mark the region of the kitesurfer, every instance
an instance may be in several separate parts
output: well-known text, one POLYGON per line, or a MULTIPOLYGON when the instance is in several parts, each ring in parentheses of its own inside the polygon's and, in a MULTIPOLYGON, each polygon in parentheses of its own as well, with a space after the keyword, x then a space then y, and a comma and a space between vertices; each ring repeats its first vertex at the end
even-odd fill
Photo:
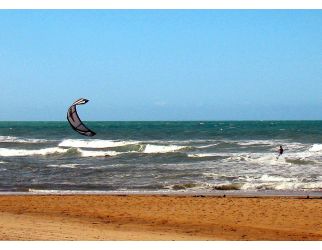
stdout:
POLYGON ((277 159, 283 154, 284 150, 282 146, 281 145, 278 151, 279 155, 278 154, 277 159))

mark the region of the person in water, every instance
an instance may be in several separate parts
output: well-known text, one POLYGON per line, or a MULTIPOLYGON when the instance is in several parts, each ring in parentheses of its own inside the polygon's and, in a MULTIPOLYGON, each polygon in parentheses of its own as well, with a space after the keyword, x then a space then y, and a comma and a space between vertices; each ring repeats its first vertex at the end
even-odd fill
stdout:
POLYGON ((278 158, 283 154, 284 150, 282 146, 280 146, 279 151, 278 149, 279 155, 276 157, 278 158))

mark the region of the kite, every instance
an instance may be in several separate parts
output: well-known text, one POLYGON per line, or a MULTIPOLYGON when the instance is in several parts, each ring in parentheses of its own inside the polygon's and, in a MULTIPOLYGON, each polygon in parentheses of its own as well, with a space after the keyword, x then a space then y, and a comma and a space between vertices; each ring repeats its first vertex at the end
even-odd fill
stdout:
POLYGON ((79 133, 86 136, 94 136, 96 133, 86 127, 80 119, 77 113, 76 106, 86 104, 89 100, 82 98, 81 98, 77 100, 69 107, 67 114, 67 119, 73 129, 79 133))

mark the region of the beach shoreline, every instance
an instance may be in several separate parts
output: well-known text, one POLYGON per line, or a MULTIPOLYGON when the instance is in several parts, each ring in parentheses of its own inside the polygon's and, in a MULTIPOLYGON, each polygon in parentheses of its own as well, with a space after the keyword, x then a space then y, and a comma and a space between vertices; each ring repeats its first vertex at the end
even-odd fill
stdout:
POLYGON ((132 194, 97 195, 92 194, 34 195, 0 195, 0 240, 137 240, 141 241, 152 240, 305 240, 322 240, 322 221, 321 217, 322 201, 320 196, 313 197, 277 196, 232 196, 200 195, 132 194))
POLYGON ((137 195, 150 196, 148 195, 157 196, 193 196, 220 197, 274 197, 307 198, 322 198, 322 190, 219 190, 205 191, 189 189, 177 190, 176 191, 172 190, 108 190, 110 191, 102 190, 69 190, 47 189, 38 189, 28 188, 30 189, 22 188, 24 189, 10 190, 6 190, 4 189, 0 190, 0 196, 23 195, 23 196, 28 195, 34 196, 35 195, 102 195, 106 196, 123 195, 137 195))

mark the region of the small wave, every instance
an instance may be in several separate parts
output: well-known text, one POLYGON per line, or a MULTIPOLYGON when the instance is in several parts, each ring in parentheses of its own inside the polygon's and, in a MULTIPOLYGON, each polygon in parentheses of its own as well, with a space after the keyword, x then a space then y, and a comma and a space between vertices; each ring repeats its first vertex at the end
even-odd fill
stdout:
POLYGON ((0 136, 0 143, 41 143, 48 142, 48 140, 44 139, 36 139, 26 138, 22 138, 10 136, 0 136))
POLYGON ((297 178, 293 178, 278 176, 273 176, 265 174, 264 175, 263 174, 259 180, 265 182, 282 182, 297 181, 297 178))
POLYGON ((304 183, 302 182, 298 183, 284 182, 286 183, 281 183, 277 184, 274 188, 276 190, 321 190, 322 188, 322 182, 310 183, 304 183))
POLYGON ((228 183, 230 184, 226 184, 214 185, 213 188, 215 190, 240 190, 243 184, 237 183, 228 183))
POLYGON ((246 141, 233 141, 236 143, 242 146, 247 146, 264 145, 274 145, 282 143, 283 142, 278 141, 268 140, 248 140, 246 141))
MULTIPOLYGON (((33 194, 45 194, 64 195, 68 195, 81 194, 81 195, 85 194, 89 194, 93 195, 98 194, 123 194, 123 192, 121 191, 115 191, 111 190, 107 191, 103 190, 76 190, 72 189, 68 190, 52 189, 44 189, 28 188, 26 191, 33 194)), ((139 194, 139 191, 130 191, 130 190, 126 192, 130 192, 134 193, 138 192, 139 194)))
POLYGON ((304 165, 315 164, 319 163, 318 159, 315 157, 313 152, 306 151, 303 152, 286 153, 279 157, 276 153, 230 153, 226 152, 218 153, 191 153, 187 154, 188 157, 193 158, 204 158, 217 157, 221 158, 223 162, 231 163, 232 162, 245 162, 264 165, 264 164, 275 165, 304 165))
POLYGON ((243 190, 318 190, 322 188, 322 182, 305 182, 301 179, 294 177, 286 177, 275 175, 269 175, 265 174, 258 178, 253 177, 251 178, 247 178, 246 183, 245 181, 241 188, 243 190))
POLYGON ((82 164, 60 164, 62 165, 54 164, 49 164, 51 165, 47 165, 47 167, 52 167, 57 168, 55 167, 60 168, 75 168, 80 165, 82 164))
POLYGON ((54 147, 50 148, 46 148, 37 150, 15 149, 0 148, 0 156, 6 157, 19 156, 47 155, 53 155, 57 154, 72 155, 80 154, 83 157, 93 157, 114 156, 120 154, 122 154, 122 152, 109 151, 98 151, 84 150, 75 148, 71 148, 67 149, 57 147, 54 147))
POLYGON ((264 183, 246 183, 242 185, 241 189, 244 190, 293 190, 321 190, 322 188, 322 182, 311 183, 297 182, 266 182, 264 183))
POLYGON ((171 186, 170 189, 175 190, 182 190, 189 189, 197 187, 197 184, 195 183, 188 183, 184 184, 176 184, 171 186))
POLYGON ((195 148, 202 149, 203 148, 207 148, 211 147, 216 146, 219 144, 217 143, 213 143, 215 144, 211 144, 200 146, 195 146, 195 148))
POLYGON ((221 153, 194 153, 196 154, 190 153, 192 154, 187 154, 188 157, 193 158, 204 158, 217 157, 223 159, 221 158, 225 158, 229 157, 225 154, 221 153))
POLYGON ((129 145, 137 144, 139 142, 133 141, 122 141, 104 140, 100 140, 98 139, 92 140, 72 139, 66 139, 59 143, 58 147, 65 147, 84 148, 106 148, 119 147, 129 145))
POLYGON ((291 163, 285 161, 284 155, 278 158, 277 159, 277 155, 270 153, 250 153, 252 154, 246 153, 241 154, 239 153, 232 153, 231 156, 225 159, 224 160, 228 162, 246 162, 258 164, 281 165, 281 164, 286 165, 291 165, 291 163))
POLYGON ((219 174, 213 173, 203 173, 201 174, 207 178, 212 179, 218 178, 219 174))
POLYGON ((275 187, 274 183, 244 183, 241 187, 240 189, 243 190, 274 190, 274 185, 275 187))
POLYGON ((36 150, 30 150, 18 149, 14 149, 0 148, 0 156, 6 156, 4 157, 15 156, 22 156, 41 155, 47 155, 61 153, 65 153, 69 150, 65 149, 63 149, 56 147, 52 147, 54 148, 47 148, 36 150))
POLYGON ((240 141, 225 141, 228 142, 235 143, 241 146, 253 147, 254 146, 267 146, 271 147, 278 149, 275 147, 279 147, 279 145, 284 145, 284 146, 287 151, 292 150, 302 150, 307 146, 304 144, 296 142, 292 142, 285 140, 242 140, 240 141))
POLYGON ((29 188, 27 191, 31 193, 38 194, 60 194, 65 192, 62 190, 45 190, 37 189, 29 188))
POLYGON ((288 164, 289 163, 297 165, 306 165, 315 164, 316 162, 312 160, 297 159, 293 159, 285 158, 285 160, 288 164))
POLYGON ((184 146, 172 145, 155 145, 147 144, 144 149, 142 153, 148 153, 146 154, 153 153, 164 153, 175 152, 181 150, 188 147, 184 146))
POLYGON ((122 154, 122 152, 110 151, 97 151, 83 150, 79 149, 78 151, 80 152, 82 157, 108 157, 115 156, 121 154, 122 154))
MULTIPOLYGON (((276 155, 272 154, 262 153, 195 153, 197 154, 190 153, 192 154, 188 154, 188 157, 200 158, 207 157, 218 157, 222 158, 223 161, 228 162, 246 162, 263 163, 267 163, 276 164, 277 158, 276 160, 276 155)), ((279 165, 283 161, 284 157, 280 157, 279 161, 279 165)))

